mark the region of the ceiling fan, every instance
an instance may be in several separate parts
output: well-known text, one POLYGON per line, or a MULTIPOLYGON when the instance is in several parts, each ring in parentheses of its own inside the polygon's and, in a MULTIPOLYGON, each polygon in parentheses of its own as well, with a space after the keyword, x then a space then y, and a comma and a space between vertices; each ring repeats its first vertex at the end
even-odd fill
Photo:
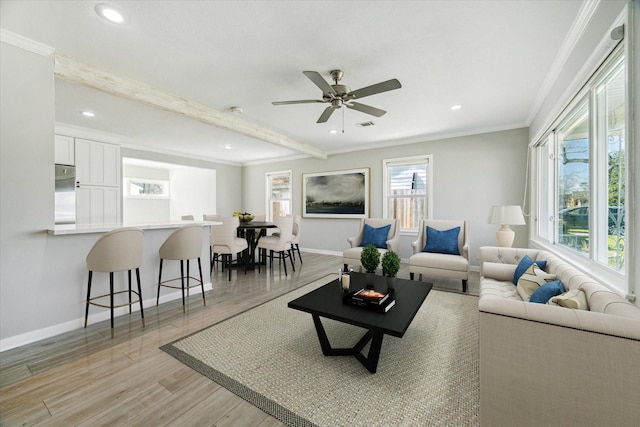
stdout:
POLYGON ((397 79, 393 79, 352 91, 347 86, 338 83, 342 78, 344 73, 340 70, 333 70, 329 73, 336 84, 330 85, 317 71, 304 71, 303 74, 322 90, 322 100, 300 100, 272 102, 273 105, 281 105, 311 103, 330 103, 331 105, 326 108, 317 121, 317 123, 326 123, 334 111, 344 106, 376 117, 380 117, 386 113, 386 111, 367 105, 356 102, 354 100, 380 93, 401 88, 401 84, 397 79))

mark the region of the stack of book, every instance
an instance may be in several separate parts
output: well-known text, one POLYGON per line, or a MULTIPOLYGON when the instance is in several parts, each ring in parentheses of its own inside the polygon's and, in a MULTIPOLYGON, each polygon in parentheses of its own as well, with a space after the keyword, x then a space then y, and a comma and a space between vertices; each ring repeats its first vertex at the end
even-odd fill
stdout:
POLYGON ((388 312, 395 304, 395 300, 388 293, 369 289, 362 289, 348 293, 344 298, 344 302, 350 304, 364 307, 382 312, 388 312))

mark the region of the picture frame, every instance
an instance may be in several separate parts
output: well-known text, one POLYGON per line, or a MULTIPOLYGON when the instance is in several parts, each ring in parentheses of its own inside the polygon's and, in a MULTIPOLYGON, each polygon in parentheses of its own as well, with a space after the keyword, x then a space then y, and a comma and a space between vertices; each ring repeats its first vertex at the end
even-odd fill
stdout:
POLYGON ((369 218, 370 185, 369 176, 369 168, 355 169, 314 173, 303 173, 302 186, 302 193, 303 217, 310 218, 369 218))

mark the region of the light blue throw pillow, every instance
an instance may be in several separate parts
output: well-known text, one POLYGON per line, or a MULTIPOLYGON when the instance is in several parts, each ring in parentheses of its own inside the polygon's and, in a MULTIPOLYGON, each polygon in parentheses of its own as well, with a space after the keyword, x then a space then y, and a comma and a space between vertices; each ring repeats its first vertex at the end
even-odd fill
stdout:
POLYGON ((386 241, 388 240, 388 235, 391 225, 391 224, 381 227, 375 228, 367 224, 364 225, 363 239, 359 246, 362 247, 366 246, 369 244, 373 244, 376 248, 387 249, 386 241))
POLYGON ((458 244, 458 238, 460 230, 460 226, 447 230, 441 231, 427 226, 426 229, 427 240, 422 252, 439 253, 455 255, 460 255, 458 244))
POLYGON ((565 288, 560 280, 555 280, 557 281, 548 282, 537 289, 530 297, 529 302, 536 303, 546 304, 550 299, 565 292, 565 288))
POLYGON ((516 269, 514 273, 513 284, 516 285, 521 276, 525 273, 530 266, 535 263, 543 270, 546 271, 546 266, 547 262, 543 260, 535 261, 526 254, 521 260, 516 269))

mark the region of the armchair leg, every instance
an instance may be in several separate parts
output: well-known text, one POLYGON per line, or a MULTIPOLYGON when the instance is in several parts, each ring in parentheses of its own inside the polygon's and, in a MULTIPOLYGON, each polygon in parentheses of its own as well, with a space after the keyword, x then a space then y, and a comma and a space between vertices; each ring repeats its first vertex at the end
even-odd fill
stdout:
POLYGON ((410 280, 414 280, 414 274, 412 271, 410 274, 410 280))
POLYGON ((468 292, 467 291, 467 280, 462 280, 463 290, 464 293, 468 292))

